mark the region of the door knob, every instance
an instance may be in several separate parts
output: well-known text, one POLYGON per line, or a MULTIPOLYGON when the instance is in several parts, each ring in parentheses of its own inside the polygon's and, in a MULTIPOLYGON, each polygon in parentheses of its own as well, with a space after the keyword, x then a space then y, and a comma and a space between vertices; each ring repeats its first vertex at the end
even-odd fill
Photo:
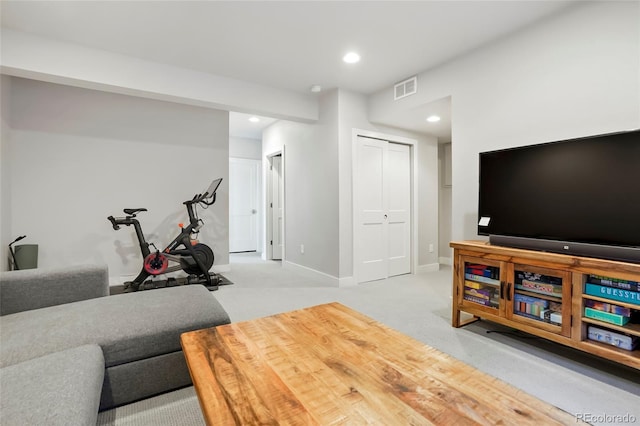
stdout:
POLYGON ((386 213, 384 216, 385 221, 386 220, 388 216, 387 215, 386 213))

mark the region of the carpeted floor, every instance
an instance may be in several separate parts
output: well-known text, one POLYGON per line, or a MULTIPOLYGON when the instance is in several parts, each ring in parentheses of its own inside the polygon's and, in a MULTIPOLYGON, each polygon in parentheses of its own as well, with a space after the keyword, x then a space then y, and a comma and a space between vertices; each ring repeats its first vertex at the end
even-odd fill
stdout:
POLYGON ((99 413, 97 426, 136 426, 173 425, 196 426, 205 425, 198 403, 197 397, 193 387, 183 389, 110 410, 99 413))
MULTIPOLYGON (((404 275, 385 280, 341 288, 329 287, 285 268, 278 262, 263 262, 254 254, 232 255, 232 269, 224 275, 235 284, 211 293, 221 302, 234 322, 242 321, 332 301, 338 301, 423 342, 441 350, 491 375, 509 383, 572 414, 591 414, 605 420, 593 424, 612 424, 603 416, 624 415, 634 416, 640 423, 640 373, 636 370, 609 362, 575 350, 483 321, 458 329, 450 326, 451 304, 451 269, 446 267, 441 271, 416 275, 404 275)), ((203 421, 193 387, 100 413, 98 424, 106 426, 200 425, 203 421)))

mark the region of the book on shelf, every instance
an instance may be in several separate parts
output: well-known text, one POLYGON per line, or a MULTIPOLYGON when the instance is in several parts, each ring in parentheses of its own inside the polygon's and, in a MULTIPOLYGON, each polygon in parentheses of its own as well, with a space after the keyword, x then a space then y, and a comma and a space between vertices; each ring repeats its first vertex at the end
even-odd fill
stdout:
POLYGON ((628 323, 630 319, 629 317, 611 313, 598 310, 593 308, 585 307, 584 312, 585 317, 595 319, 601 321, 607 322, 615 325, 622 326, 628 323))
POLYGON ((587 307, 602 311, 620 315, 630 317, 631 315, 631 309, 626 307, 619 306, 617 305, 599 301, 590 299, 584 299, 585 307, 587 307))
POLYGON ((526 280, 530 282, 535 282, 543 284, 548 284, 560 286, 562 285, 562 278, 553 276, 536 273, 525 271, 515 271, 515 282, 519 284, 522 280, 526 280))
POLYGON ((640 283, 634 281, 618 279, 614 278, 590 274, 587 278, 587 282, 598 285, 600 285, 632 291, 639 292, 640 290, 640 283))
POLYGON ((473 288, 477 289, 494 288, 495 288, 495 286, 488 284, 474 281, 466 280, 465 279, 465 284, 464 282, 465 287, 473 288))
POLYGON ((515 287, 518 289, 534 292, 542 294, 546 294, 551 296, 562 297, 562 286, 560 285, 546 283, 527 280, 528 279, 522 279, 520 283, 516 282, 515 287))
POLYGON ((549 301, 542 299, 517 293, 515 293, 514 296, 514 301, 540 305, 546 307, 550 306, 549 305, 549 301))
POLYGON ((487 269, 482 269, 466 268, 464 272, 475 275, 482 276, 489 278, 492 278, 492 274, 493 275, 491 271, 487 269))
POLYGON ((611 330, 600 328, 589 324, 588 329, 588 339, 612 345, 630 351, 635 348, 640 340, 637 336, 631 336, 615 332, 611 330))
POLYGON ((486 299, 473 296, 468 294, 464 294, 463 297, 464 299, 475 303, 478 304, 486 306, 497 306, 497 304, 490 299, 486 299))
POLYGON ((467 280, 476 281, 491 285, 498 286, 500 285, 500 281, 495 279, 473 274, 465 273, 465 279, 467 280))
POLYGON ((514 307, 515 311, 531 315, 539 319, 542 311, 549 308, 549 301, 516 293, 514 296, 514 307))
POLYGON ((493 297, 494 293, 492 291, 485 289, 478 289, 466 287, 464 288, 464 292, 467 296, 468 295, 489 300, 493 297))
POLYGON ((640 305, 640 292, 637 292, 593 284, 587 282, 585 285, 585 294, 610 299, 637 305, 640 305))
POLYGON ((557 325, 561 325, 562 321, 562 316, 561 312, 550 309, 543 309, 540 313, 540 319, 544 320, 546 322, 552 323, 557 325))
POLYGON ((484 276, 488 278, 497 279, 499 276, 499 268, 494 267, 485 265, 465 263, 465 273, 467 273, 475 275, 484 276))
POLYGON ((548 309, 543 309, 539 314, 535 314, 529 313, 525 311, 515 311, 515 314, 521 316, 532 319, 538 321, 544 322, 556 325, 562 325, 562 316, 560 312, 552 311, 548 309))

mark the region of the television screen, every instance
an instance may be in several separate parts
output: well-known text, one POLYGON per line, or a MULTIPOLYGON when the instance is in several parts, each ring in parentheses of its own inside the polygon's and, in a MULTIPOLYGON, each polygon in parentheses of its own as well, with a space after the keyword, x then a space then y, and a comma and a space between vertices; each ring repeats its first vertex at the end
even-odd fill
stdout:
POLYGON ((479 207, 478 234, 483 235, 499 235, 616 246, 640 247, 640 130, 632 131, 481 153, 480 158, 479 207))

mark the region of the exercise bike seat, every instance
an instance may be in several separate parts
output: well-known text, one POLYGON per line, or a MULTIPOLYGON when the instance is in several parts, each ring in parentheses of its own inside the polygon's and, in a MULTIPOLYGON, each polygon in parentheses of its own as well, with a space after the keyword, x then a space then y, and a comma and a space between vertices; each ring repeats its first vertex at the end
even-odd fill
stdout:
POLYGON ((147 209, 145 208, 140 208, 132 209, 126 208, 123 210, 125 214, 132 215, 134 215, 139 212, 147 211, 147 209))

